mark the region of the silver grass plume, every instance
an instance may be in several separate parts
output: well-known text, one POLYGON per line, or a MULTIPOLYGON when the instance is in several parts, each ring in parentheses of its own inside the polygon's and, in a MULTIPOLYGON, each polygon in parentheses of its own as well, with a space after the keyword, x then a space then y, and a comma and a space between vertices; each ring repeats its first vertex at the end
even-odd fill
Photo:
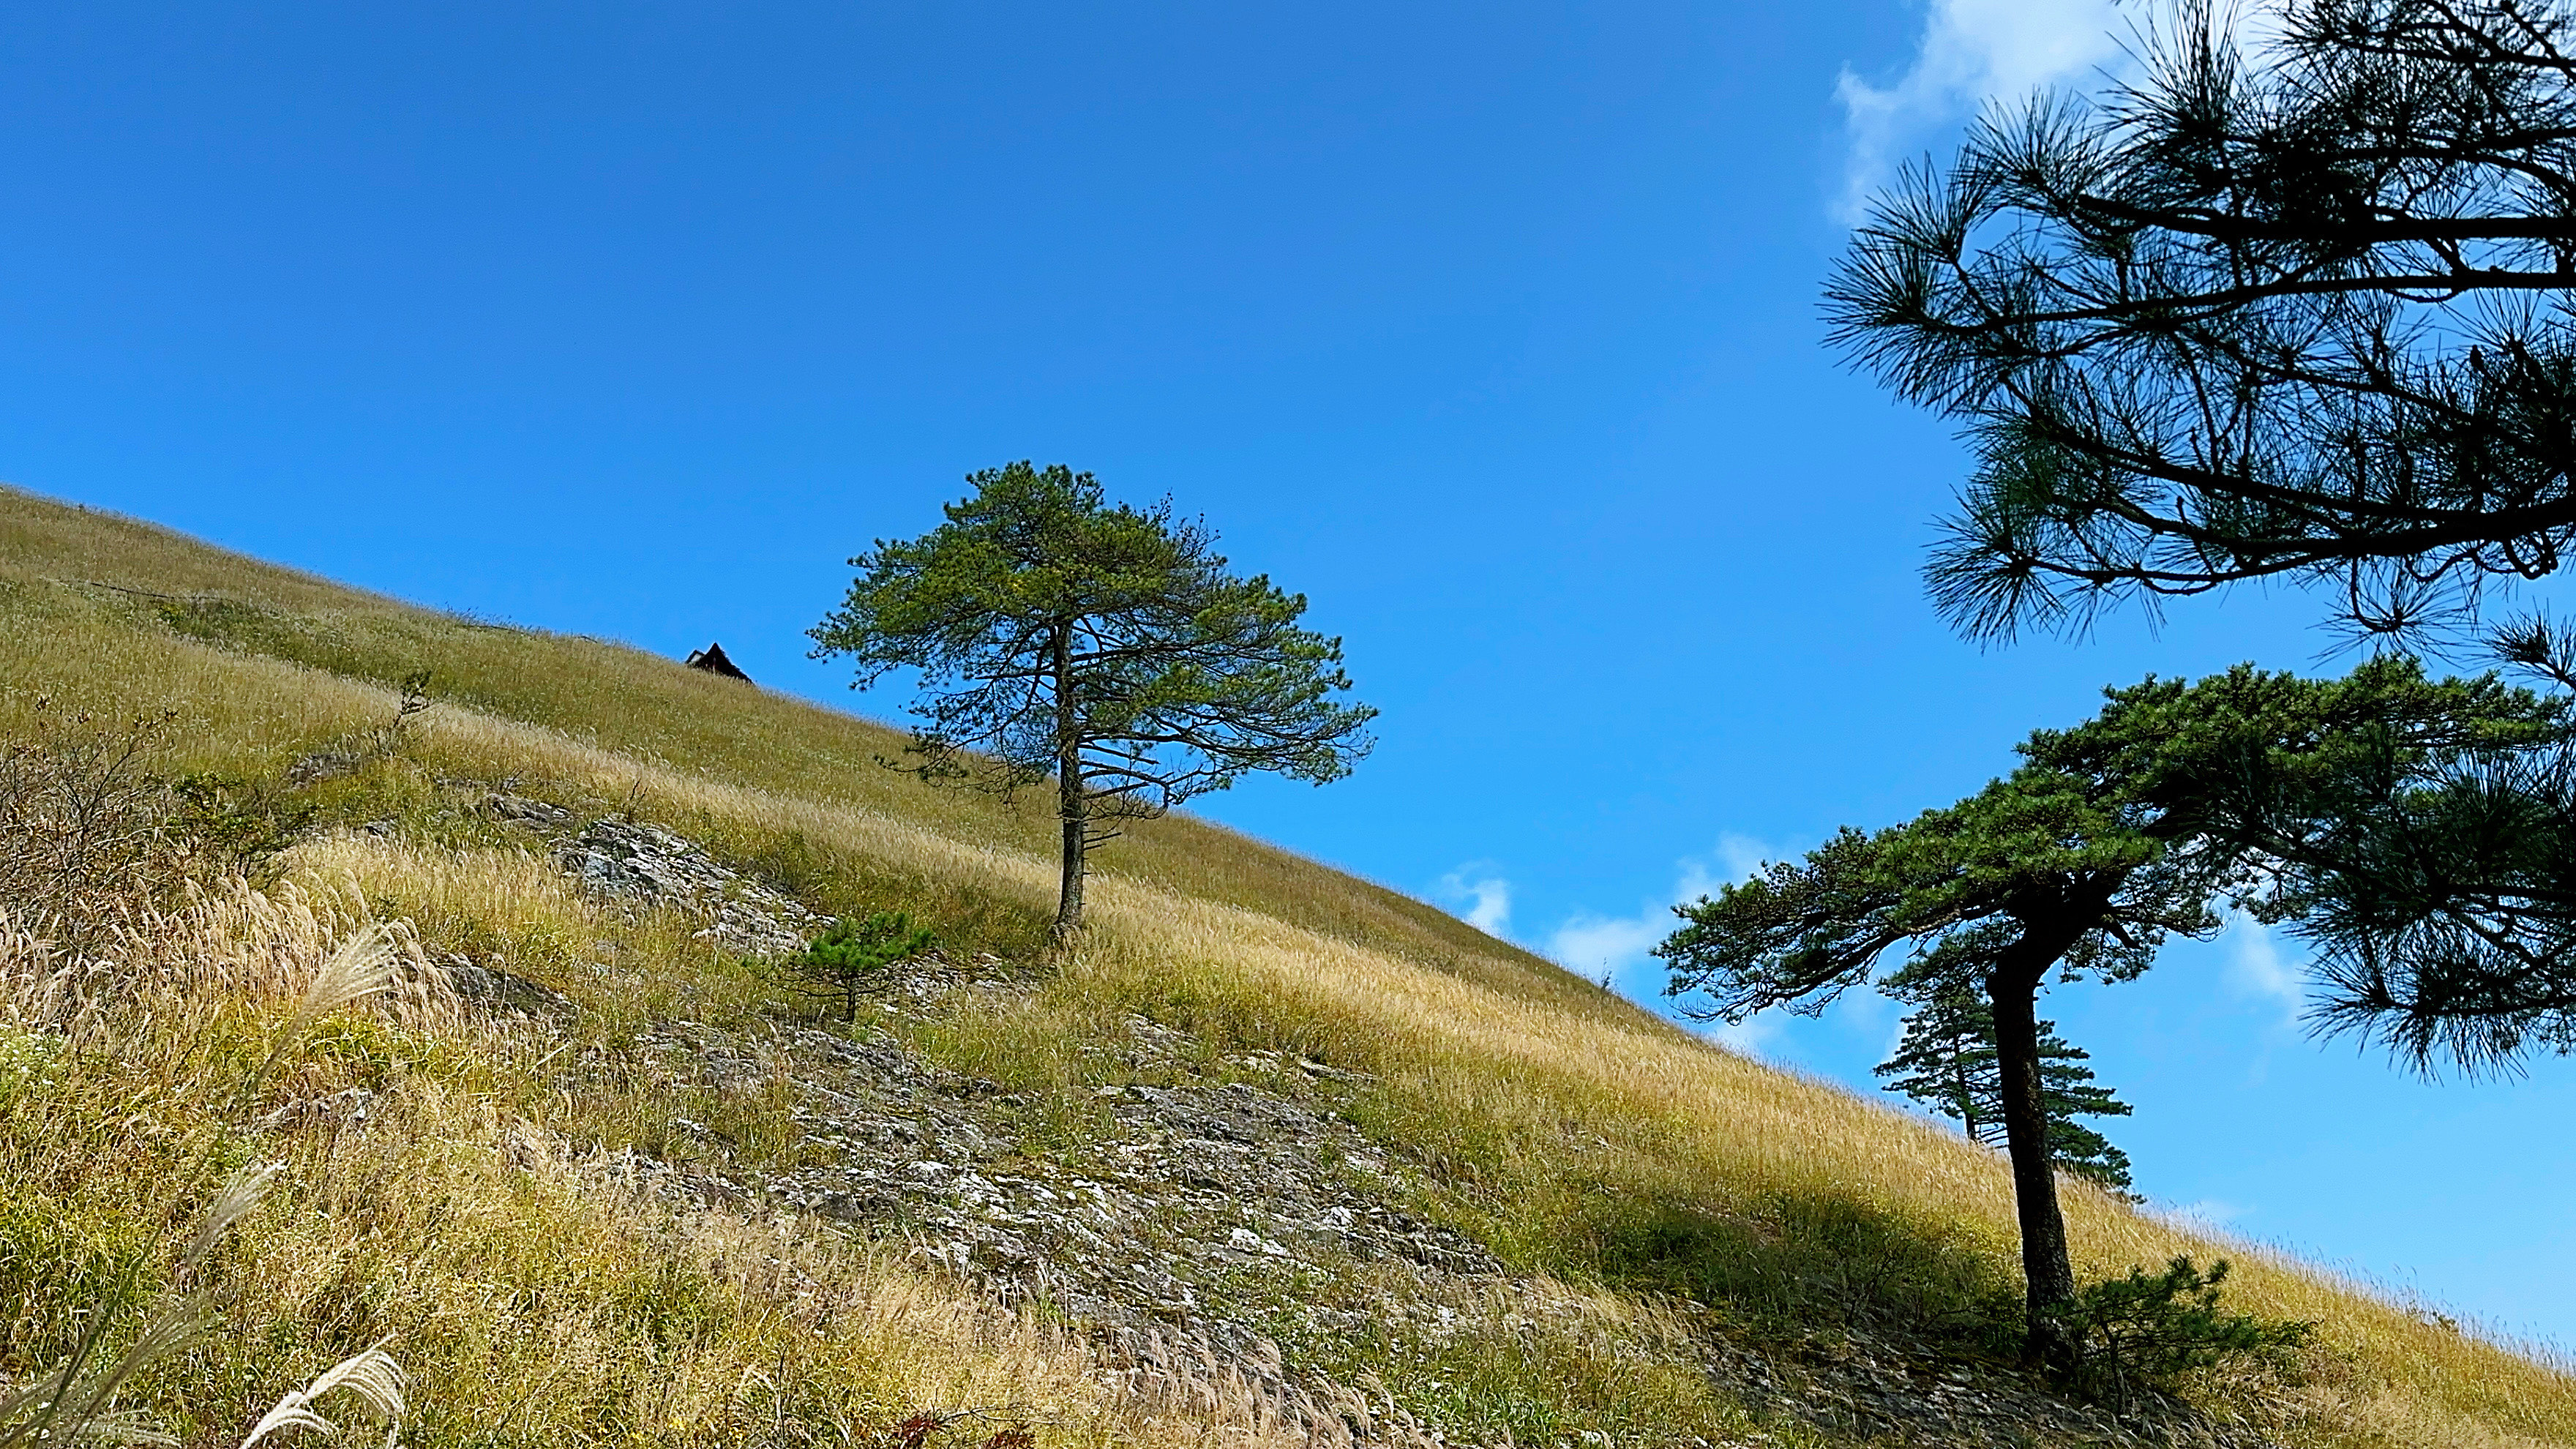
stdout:
POLYGON ((291 1040, 333 1011, 391 987, 397 954, 395 933, 382 923, 371 923, 332 953, 309 983, 289 1026, 291 1040))
POLYGON ((388 990, 393 984, 395 965, 399 958, 396 932, 381 923, 371 923, 344 942, 325 959, 308 984, 286 1026, 267 1057, 242 1083, 233 1108, 236 1114, 247 1107, 278 1063, 302 1044, 308 1031, 325 1016, 360 999, 388 990))
POLYGON ((272 1434, 294 1427, 335 1435, 339 1428, 313 1410, 312 1403, 335 1391, 346 1390, 387 1422, 387 1449, 397 1442, 405 1404, 406 1375, 380 1343, 333 1365, 300 1389, 290 1391, 263 1417, 243 1441, 239 1449, 250 1449, 272 1434))
POLYGON ((232 1178, 210 1206, 182 1259, 183 1272, 193 1272, 237 1222, 257 1207, 282 1164, 245 1167, 232 1178))

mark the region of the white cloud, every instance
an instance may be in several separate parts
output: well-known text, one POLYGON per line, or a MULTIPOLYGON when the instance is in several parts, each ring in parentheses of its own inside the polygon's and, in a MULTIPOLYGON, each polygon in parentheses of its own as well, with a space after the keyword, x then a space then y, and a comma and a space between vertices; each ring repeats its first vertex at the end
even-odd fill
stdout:
MULTIPOLYGON (((1764 864, 1777 857, 1779 853, 1757 839, 1731 833, 1721 835, 1717 851, 1718 862, 1725 881, 1739 881, 1749 879, 1758 873, 1764 864)), ((1714 884, 1703 887, 1703 893, 1713 891, 1714 884)))
POLYGON ((1545 945, 1545 954, 1570 969, 1596 979, 1606 975, 1615 982, 1646 963, 1649 950, 1680 925, 1671 908, 1714 894, 1725 884, 1746 878, 1777 853, 1749 837, 1731 834, 1720 836, 1714 870, 1702 859, 1677 861, 1675 885, 1665 899, 1644 901, 1634 915, 1608 916, 1578 911, 1553 932, 1545 945))
MULTIPOLYGON (((1844 104, 1850 147, 1840 213, 1847 225, 1860 221, 1869 194, 1891 179, 1904 156, 1990 101, 2014 104, 2053 86, 2092 90, 2095 79, 2135 80, 2139 54, 2164 52, 2191 14, 2190 6, 2136 0, 1931 0, 1923 33, 1909 69, 1887 87, 1872 86, 1847 68, 1838 77, 1837 98, 1844 104)), ((2285 20, 2283 0, 2238 0, 2211 9, 2205 17, 2238 45, 2250 64, 2260 66, 2276 52, 2285 20)))
POLYGON ((1940 129, 1960 121, 1990 99, 2014 100, 2120 62, 2127 31, 2119 0, 1933 0, 1911 68, 1887 87, 1873 86, 1846 68, 1839 78, 1836 95, 1845 108, 1850 147, 1840 212, 1847 222, 1857 222, 1869 195, 1892 178, 1900 159, 1940 129))
POLYGON ((1770 1055, 1768 1047, 1786 1025, 1778 1013, 1769 1013, 1734 1024, 1720 1022, 1703 1029, 1700 1034, 1706 1039, 1740 1056, 1766 1060, 1770 1055))
POLYGON ((1643 960, 1651 947, 1668 935, 1675 922, 1667 907, 1649 904, 1635 917, 1603 917, 1581 912, 1567 921, 1550 936, 1545 953, 1561 964, 1587 976, 1620 975, 1623 969, 1643 960))
POLYGON ((1459 914, 1474 928, 1498 939, 1508 939, 1510 926, 1511 886, 1507 879, 1492 874, 1469 879, 1470 872, 1489 868, 1485 863, 1472 862, 1444 876, 1440 883, 1440 893, 1445 900, 1466 906, 1459 914))
POLYGON ((2283 958, 2277 938, 2265 925, 2242 913, 2230 912, 2224 939, 2230 945, 2227 972, 2231 985, 2242 994, 2273 1000, 2294 1013, 2302 998, 2298 969, 2283 958))

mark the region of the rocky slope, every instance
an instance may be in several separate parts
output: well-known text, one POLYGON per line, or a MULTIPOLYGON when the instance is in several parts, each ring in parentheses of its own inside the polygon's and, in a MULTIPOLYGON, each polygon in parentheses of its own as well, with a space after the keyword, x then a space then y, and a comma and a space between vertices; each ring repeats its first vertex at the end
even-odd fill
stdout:
MULTIPOLYGON (((2120 1414, 2069 1400, 2004 1364, 1961 1361, 1931 1346, 1849 1332, 1753 1340, 1701 1304, 1673 1301, 1650 1331, 1612 1317, 1578 1290, 1510 1272, 1484 1246, 1428 1215, 1419 1165, 1369 1139, 1346 1110, 1364 1077, 1276 1051, 1217 1055, 1183 1031, 1136 1015, 1085 1048, 1112 1082, 1079 1095, 1019 1093, 937 1065, 908 1042, 911 1030, 1030 989, 1031 969, 988 956, 956 961, 936 953, 889 969, 854 1022, 773 1019, 748 1028, 681 1019, 660 1021, 638 1041, 651 1073, 715 1093, 783 1093, 795 1128, 793 1145, 756 1152, 707 1122, 670 1123, 685 1151, 628 1154, 616 1167, 684 1208, 798 1213, 901 1246, 1015 1307, 1060 1320, 1112 1347, 1142 1392, 1247 1399, 1316 1442, 1439 1443, 1440 1425, 1399 1405, 1367 1374, 1349 1372, 1352 1344, 1431 1357, 1460 1335, 1656 1333, 1663 1352, 1679 1343, 1755 1416, 1742 1444, 1872 1443, 1934 1446, 2193 1445, 2247 1449, 2269 1442, 2165 1402, 2120 1414)), ((722 865, 697 844, 660 827, 610 818, 581 821, 559 806, 497 791, 483 811, 527 831, 586 891, 633 908, 685 912, 708 939, 748 956, 791 952, 826 922, 803 906, 722 865)), ((450 960, 459 987, 485 1009, 563 1023, 573 1006, 503 964, 450 960)))

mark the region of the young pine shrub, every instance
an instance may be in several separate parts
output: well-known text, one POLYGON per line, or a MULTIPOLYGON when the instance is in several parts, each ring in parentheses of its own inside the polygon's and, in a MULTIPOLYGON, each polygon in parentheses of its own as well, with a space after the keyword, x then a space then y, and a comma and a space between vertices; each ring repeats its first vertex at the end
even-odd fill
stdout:
POLYGON ((2287 1355, 2312 1339, 2314 1323, 2271 1320, 2219 1308, 2221 1286, 2231 1267, 2221 1258, 2203 1272, 2188 1257, 2176 1256, 2161 1274, 2134 1268, 2125 1276, 2084 1286, 2068 1306, 2064 1317, 2078 1350, 2077 1385, 2125 1411, 2136 1392, 2170 1392, 2189 1374, 2234 1362, 2286 1365, 2287 1355))
POLYGON ((875 912, 859 918, 844 918, 809 944, 803 953, 788 960, 787 967, 809 993, 839 1004, 843 1020, 855 1020, 860 997, 893 965, 919 957, 934 948, 938 938, 929 928, 916 928, 903 912, 875 912))

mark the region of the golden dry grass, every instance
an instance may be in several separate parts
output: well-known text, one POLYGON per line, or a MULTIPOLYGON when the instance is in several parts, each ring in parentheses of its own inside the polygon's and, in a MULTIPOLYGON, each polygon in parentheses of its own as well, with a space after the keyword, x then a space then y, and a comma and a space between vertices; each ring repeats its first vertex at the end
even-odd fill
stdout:
POLYGON ((418 1380, 412 1443, 741 1442, 762 1423, 840 1424, 857 1433, 928 1405, 973 1406, 1045 1420, 1056 1443, 1094 1443, 1120 1436, 1121 1419, 1078 1344, 996 1315, 950 1284, 786 1225, 674 1212, 635 1189, 613 1156, 581 1148, 510 1110, 538 1044, 466 1025, 428 982, 303 1025, 310 1036, 256 1100, 227 1109, 228 1088, 289 1025, 338 945, 371 928, 368 902, 354 885, 309 879, 257 892, 239 884, 176 914, 146 921, 111 957, 117 990, 85 1003, 45 982, 65 969, 21 937, 0 946, 0 989, 12 1042, 44 1042, 49 1069, 0 1096, 0 1176, 11 1188, 0 1216, 0 1285, 21 1308, 7 1347, 35 1360, 59 1356, 89 1312, 136 1308, 107 1295, 121 1261, 155 1261, 151 1240, 165 1223, 183 1223, 247 1149, 279 1164, 276 1186, 227 1246, 217 1289, 229 1330, 145 1386, 162 1419, 193 1441, 232 1443, 268 1400, 354 1346, 388 1340, 418 1380), (245 1130, 277 1102, 333 1104, 300 1131, 245 1130))
MULTIPOLYGON (((1175 818, 1114 845, 1095 894, 1096 931, 993 1050, 1031 1052, 1111 1010, 1142 1009, 1222 1043, 1288 1048, 1372 1074, 1364 1125, 1430 1165, 1436 1207, 1520 1266, 1635 1307, 1640 1288, 1700 1298, 1759 1327, 1770 1316, 1901 1318, 2010 1284, 2010 1187, 1997 1161, 1953 1136, 1846 1093, 1745 1062, 1417 903, 1199 822, 1175 818)), ((430 800, 436 778, 501 779, 670 821, 833 897, 907 905, 1002 945, 1032 942, 1053 888, 1044 819, 982 797, 932 791, 866 762, 895 742, 890 731, 599 642, 478 627, 241 560, 139 525, 0 493, 0 731, 41 692, 114 708, 167 704, 189 713, 195 767, 264 772, 390 714, 389 682, 426 664, 441 701, 403 758, 342 786, 347 813, 430 800)), ((1072 1344, 990 1316, 898 1266, 741 1223, 675 1225, 599 1185, 588 1159, 649 1130, 650 1092, 557 1101, 511 1043, 411 1027, 337 1056, 403 1084, 386 1119, 358 1139, 298 1140, 314 1212, 258 1229, 242 1257, 268 1299, 350 1333, 392 1331, 432 1373, 417 1398, 508 1383, 518 1417, 561 1397, 590 1407, 509 1443, 690 1435, 644 1425, 714 1424, 790 1380, 845 1385, 851 1412, 1020 1385, 1071 1438, 1208 1434, 1224 1416, 1118 1417, 1072 1344), (800 1374, 770 1373, 762 1356, 807 1332, 786 1283, 828 1285, 834 1346, 800 1374), (682 1273, 696 1337, 637 1324, 638 1274, 682 1273), (353 1247, 343 1224, 364 1217, 384 1230, 353 1247), (651 1372, 624 1363, 651 1339, 651 1372)), ((2321 1324, 2306 1382, 2213 1384, 2210 1402, 2268 1416, 2305 1444, 2495 1446, 2576 1444, 2576 1381, 2291 1262, 2206 1240, 2079 1189, 2067 1206, 2082 1268, 2105 1275, 2181 1253, 2235 1258, 2234 1304, 2321 1324)), ((654 923, 606 920, 542 862, 432 820, 397 844, 342 831, 305 848, 294 863, 346 899, 392 902, 433 938, 504 943, 515 965, 631 1024, 664 1009, 756 1011, 765 984, 654 923), (650 979, 604 990, 577 975, 575 944, 622 931, 650 979)))

